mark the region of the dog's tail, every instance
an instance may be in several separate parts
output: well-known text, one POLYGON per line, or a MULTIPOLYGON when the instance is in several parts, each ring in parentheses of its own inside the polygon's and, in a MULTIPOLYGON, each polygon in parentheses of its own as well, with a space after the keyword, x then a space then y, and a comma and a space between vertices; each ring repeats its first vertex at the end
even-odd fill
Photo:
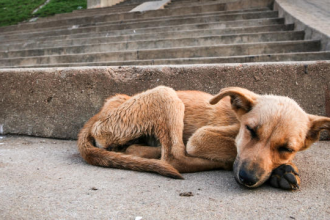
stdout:
POLYGON ((110 151, 103 149, 98 148, 93 145, 93 138, 90 134, 90 129, 93 124, 90 119, 86 124, 79 134, 78 139, 78 148, 83 159, 89 164, 98 166, 116 168, 126 169, 138 171, 152 172, 161 174, 161 175, 177 179, 183 179, 179 172, 172 166, 166 162, 161 160, 153 159, 149 159, 141 158, 136 156, 110 151))

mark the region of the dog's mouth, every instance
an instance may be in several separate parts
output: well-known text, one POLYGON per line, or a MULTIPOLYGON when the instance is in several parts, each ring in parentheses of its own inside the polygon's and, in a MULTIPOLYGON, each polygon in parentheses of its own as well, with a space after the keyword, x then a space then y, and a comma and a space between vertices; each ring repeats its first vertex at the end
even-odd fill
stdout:
POLYGON ((240 163, 240 162, 239 158, 236 158, 233 168, 234 174, 235 179, 237 183, 244 186, 248 188, 256 188, 260 186, 267 181, 267 180, 271 174, 272 173, 265 173, 263 170, 259 169, 251 170, 247 170, 245 167, 246 162, 240 163))

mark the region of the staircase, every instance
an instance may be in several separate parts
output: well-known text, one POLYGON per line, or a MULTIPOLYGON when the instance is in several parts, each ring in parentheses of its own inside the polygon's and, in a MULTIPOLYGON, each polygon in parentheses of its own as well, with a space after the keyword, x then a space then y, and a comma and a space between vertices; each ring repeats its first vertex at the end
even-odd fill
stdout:
POLYGON ((295 61, 330 60, 330 52, 321 51, 321 42, 317 40, 304 40, 305 33, 301 31, 294 31, 294 24, 285 24, 284 18, 279 18, 278 13, 272 10, 268 3, 251 6, 238 1, 228 0, 174 0, 162 10, 150 11, 142 13, 138 12, 131 13, 129 12, 143 1, 129 0, 112 7, 97 9, 80 10, 72 13, 58 15, 33 22, 0 28, 0 68, 49 67, 100 66, 147 65, 188 64, 233 63, 295 61))

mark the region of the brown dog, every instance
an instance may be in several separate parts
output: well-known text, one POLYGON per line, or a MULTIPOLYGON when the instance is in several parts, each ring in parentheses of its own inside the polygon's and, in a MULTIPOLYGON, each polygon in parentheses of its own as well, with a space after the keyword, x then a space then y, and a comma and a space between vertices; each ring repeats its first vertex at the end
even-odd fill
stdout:
POLYGON ((160 86, 131 97, 126 95, 117 95, 110 98, 106 101, 101 111, 89 120, 79 134, 78 143, 79 150, 83 158, 90 164, 100 166, 154 172, 174 178, 182 178, 179 172, 194 172, 215 169, 234 169, 235 178, 239 183, 248 187, 257 187, 269 179, 272 186, 288 189, 298 189, 300 182, 297 169, 291 161, 297 152, 306 149, 319 138, 320 131, 324 129, 330 130, 330 118, 306 114, 291 98, 269 95, 259 95, 245 89, 235 87, 223 89, 215 96, 199 91, 175 91, 169 87, 160 86))

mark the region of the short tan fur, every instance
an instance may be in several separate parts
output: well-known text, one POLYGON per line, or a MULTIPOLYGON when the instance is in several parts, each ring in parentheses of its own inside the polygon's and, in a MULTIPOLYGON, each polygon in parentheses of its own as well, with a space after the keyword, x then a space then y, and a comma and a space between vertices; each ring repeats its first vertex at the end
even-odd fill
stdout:
POLYGON ((175 91, 168 87, 160 86, 132 96, 119 94, 107 99, 102 109, 85 124, 78 137, 78 147, 82 157, 90 164, 99 166, 151 172, 174 178, 182 178, 181 173, 202 171, 216 169, 233 169, 235 178, 237 182, 248 187, 257 187, 269 179, 271 186, 287 189, 296 189, 301 185, 297 167, 291 162, 297 152, 306 149, 319 139, 320 130, 330 130, 330 118, 307 114, 299 106, 295 101, 286 97, 270 95, 260 95, 246 89, 237 87, 231 87, 223 89, 215 96, 199 91, 175 91))

